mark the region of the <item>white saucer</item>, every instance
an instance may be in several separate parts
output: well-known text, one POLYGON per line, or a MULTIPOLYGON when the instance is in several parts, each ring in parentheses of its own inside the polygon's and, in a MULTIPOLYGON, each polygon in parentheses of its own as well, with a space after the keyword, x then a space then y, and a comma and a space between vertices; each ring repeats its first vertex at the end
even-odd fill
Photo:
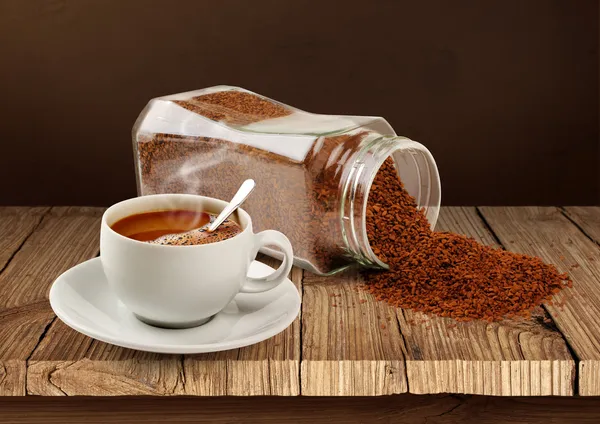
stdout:
MULTIPOLYGON (((300 308, 300 297, 297 289, 289 279, 274 289, 260 294, 238 294, 230 304, 209 322, 199 327, 184 329, 165 329, 153 327, 139 321, 116 297, 109 288, 102 267, 100 258, 95 258, 78 265, 62 274, 52 285, 49 296, 52 309, 63 322, 72 328, 86 335, 101 341, 128 348, 159 353, 186 354, 221 351, 247 346, 267 339, 279 333, 288 327, 298 315, 300 308)), ((274 269, 255 260, 249 269, 249 276, 257 278, 268 275, 274 269)))

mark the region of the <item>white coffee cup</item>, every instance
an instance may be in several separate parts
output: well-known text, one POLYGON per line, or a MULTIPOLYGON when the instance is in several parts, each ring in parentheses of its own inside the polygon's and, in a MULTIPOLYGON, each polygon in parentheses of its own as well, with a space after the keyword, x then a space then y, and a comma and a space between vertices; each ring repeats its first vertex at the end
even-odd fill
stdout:
POLYGON ((259 293, 273 289, 285 280, 293 264, 292 246, 287 237, 278 231, 267 230, 254 235, 250 215, 240 208, 232 217, 242 226, 242 232, 232 238, 208 244, 179 246, 151 244, 134 240, 112 230, 111 226, 122 218, 145 212, 179 209, 201 211, 217 214, 224 208, 227 202, 211 198, 187 194, 159 194, 138 197, 123 201, 108 208, 102 217, 100 246, 102 265, 110 287, 127 308, 140 320, 152 325, 169 328, 187 328, 203 324, 220 311, 239 293, 259 293), (270 275, 262 278, 251 278, 247 276, 249 267, 261 247, 273 244, 281 249, 284 259, 280 267, 270 275))

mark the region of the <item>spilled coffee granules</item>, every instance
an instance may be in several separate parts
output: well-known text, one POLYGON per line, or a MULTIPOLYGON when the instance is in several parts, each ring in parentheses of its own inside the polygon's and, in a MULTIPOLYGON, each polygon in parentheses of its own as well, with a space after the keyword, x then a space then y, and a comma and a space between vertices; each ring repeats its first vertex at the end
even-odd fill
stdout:
POLYGON ((566 286, 572 286, 567 274, 560 274, 554 266, 543 263, 541 259, 498 249, 483 245, 471 238, 456 234, 431 231, 428 222, 412 198, 402 186, 392 161, 388 159, 380 169, 376 177, 370 193, 367 214, 367 229, 370 243, 375 253, 390 266, 390 272, 365 272, 366 288, 380 300, 384 300, 395 306, 465 321, 476 319, 493 321, 516 316, 529 316, 531 309, 547 300, 566 286))

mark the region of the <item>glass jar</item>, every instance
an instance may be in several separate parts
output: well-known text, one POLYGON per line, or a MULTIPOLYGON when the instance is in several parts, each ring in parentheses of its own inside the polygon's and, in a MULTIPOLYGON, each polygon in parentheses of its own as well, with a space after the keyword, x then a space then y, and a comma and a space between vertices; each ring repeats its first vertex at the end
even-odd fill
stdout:
MULTIPOLYGON (((243 180, 253 178, 258 186, 243 206, 252 215, 255 231, 272 228, 287 234, 294 248, 295 264, 316 274, 329 275, 353 265, 378 268, 388 267, 371 250, 366 229, 366 214, 369 191, 379 167, 391 155, 404 186, 423 210, 433 228, 437 220, 441 196, 438 171, 433 157, 423 145, 406 138, 397 136, 387 121, 379 117, 344 116, 311 114, 237 87, 219 86, 206 89, 157 98, 150 101, 139 117, 133 129, 133 142, 139 195, 162 193, 193 193, 229 201, 243 180)), ((263 253, 280 258, 278 250, 266 248, 263 253)))

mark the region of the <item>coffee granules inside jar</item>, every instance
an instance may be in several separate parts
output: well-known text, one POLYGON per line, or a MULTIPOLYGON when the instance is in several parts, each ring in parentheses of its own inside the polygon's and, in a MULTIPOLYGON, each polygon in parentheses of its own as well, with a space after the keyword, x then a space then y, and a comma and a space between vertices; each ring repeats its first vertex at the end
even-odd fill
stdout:
MULTIPOLYGON (((138 136, 135 142, 141 194, 176 193, 194 193, 222 199, 230 199, 244 179, 253 178, 256 182, 256 189, 243 206, 252 211, 255 232, 272 228, 283 232, 292 241, 295 256, 313 264, 317 270, 329 271, 352 263, 345 250, 333 241, 342 239, 337 197, 342 173, 341 159, 332 162, 332 152, 342 153, 339 148, 343 144, 345 157, 349 158, 358 150, 366 133, 359 131, 348 134, 319 137, 301 162, 255 147, 222 139, 161 133, 138 136)), ((245 125, 269 119, 287 116, 291 111, 274 102, 251 93, 234 90, 207 94, 173 102, 191 111, 213 120, 233 125, 245 125)))
POLYGON ((234 125, 245 125, 267 119, 282 117, 289 115, 291 111, 278 104, 250 93, 239 91, 222 91, 198 96, 185 100, 174 100, 175 103, 193 112, 197 113, 215 121, 219 121, 234 125))
POLYGON ((554 266, 543 263, 541 259, 486 246, 466 236, 444 232, 432 232, 426 219, 400 181, 392 161, 388 159, 379 170, 371 189, 367 211, 367 231, 371 245, 375 253, 390 266, 389 272, 365 272, 366 289, 378 298, 395 306, 465 321, 476 319, 494 321, 516 316, 529 316, 530 311, 566 286, 570 287, 572 283, 566 274, 560 274, 554 266))

